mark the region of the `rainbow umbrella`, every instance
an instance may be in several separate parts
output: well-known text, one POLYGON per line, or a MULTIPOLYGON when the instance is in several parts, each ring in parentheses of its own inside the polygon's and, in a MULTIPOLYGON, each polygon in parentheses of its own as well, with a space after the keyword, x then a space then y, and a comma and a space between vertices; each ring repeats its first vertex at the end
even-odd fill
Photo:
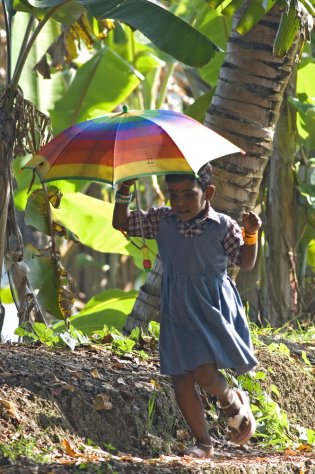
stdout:
POLYGON ((153 110, 129 111, 125 108, 123 112, 103 116, 74 125, 62 132, 43 147, 39 151, 24 167, 34 169, 43 183, 61 179, 69 180, 74 179, 81 179, 106 182, 111 184, 115 184, 128 179, 151 175, 163 175, 173 173, 196 173, 205 163, 222 156, 243 151, 220 135, 197 121, 181 113, 168 110, 153 110))
MULTIPOLYGON (((41 149, 23 168, 30 168, 38 174, 42 183, 62 179, 66 180, 79 179, 107 182, 113 185, 122 181, 143 176, 177 173, 196 174, 205 163, 225 155, 242 152, 242 150, 220 135, 186 115, 171 110, 153 110, 131 111, 124 107, 123 112, 106 115, 74 125, 62 132, 41 149)), ((149 271, 151 266, 140 220, 144 269, 149 271)), ((136 202, 139 209, 139 200, 135 183, 136 202)))

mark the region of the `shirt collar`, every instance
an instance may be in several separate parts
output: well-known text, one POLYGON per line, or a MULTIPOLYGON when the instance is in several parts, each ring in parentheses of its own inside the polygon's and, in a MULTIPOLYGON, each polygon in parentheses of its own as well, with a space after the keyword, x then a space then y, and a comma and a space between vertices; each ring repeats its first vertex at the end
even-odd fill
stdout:
MULTIPOLYGON (((197 220, 194 224, 197 223, 201 222, 207 219, 213 220, 219 223, 220 223, 220 219, 217 213, 216 212, 211 206, 209 201, 207 201, 206 204, 206 212, 202 218, 197 220)), ((170 207, 170 213, 171 215, 175 215, 171 209, 170 207)))

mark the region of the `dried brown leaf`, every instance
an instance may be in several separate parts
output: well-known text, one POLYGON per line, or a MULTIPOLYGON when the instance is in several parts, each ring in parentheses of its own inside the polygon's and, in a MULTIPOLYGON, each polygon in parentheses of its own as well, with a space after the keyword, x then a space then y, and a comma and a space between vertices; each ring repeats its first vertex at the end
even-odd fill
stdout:
POLYGON ((94 408, 99 411, 104 410, 111 410, 113 407, 113 405, 111 401, 111 397, 107 394, 106 393, 104 394, 99 394, 95 397, 94 404, 94 408))
POLYGON ((91 372, 92 377, 96 379, 100 379, 102 378, 97 368, 91 368, 90 372, 91 372))

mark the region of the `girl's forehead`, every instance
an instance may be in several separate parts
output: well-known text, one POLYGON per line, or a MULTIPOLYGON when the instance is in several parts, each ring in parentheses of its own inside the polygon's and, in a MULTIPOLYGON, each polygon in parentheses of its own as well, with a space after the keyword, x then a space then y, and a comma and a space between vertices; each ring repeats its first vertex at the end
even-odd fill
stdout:
POLYGON ((169 191, 176 191, 180 192, 193 190, 196 191, 201 191, 200 187, 196 181, 192 181, 188 179, 184 179, 182 180, 177 182, 173 182, 167 183, 167 187, 169 191))

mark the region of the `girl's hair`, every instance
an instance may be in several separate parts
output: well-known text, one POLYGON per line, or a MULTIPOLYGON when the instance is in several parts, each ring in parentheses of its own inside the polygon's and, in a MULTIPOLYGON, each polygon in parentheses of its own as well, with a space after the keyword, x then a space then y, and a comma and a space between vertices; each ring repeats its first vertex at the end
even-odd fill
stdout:
POLYGON ((212 184, 212 167, 209 162, 201 167, 197 174, 169 174, 165 176, 166 183, 174 183, 182 181, 186 179, 191 180, 189 181, 196 182, 201 188, 204 192, 208 187, 208 186, 212 184))

